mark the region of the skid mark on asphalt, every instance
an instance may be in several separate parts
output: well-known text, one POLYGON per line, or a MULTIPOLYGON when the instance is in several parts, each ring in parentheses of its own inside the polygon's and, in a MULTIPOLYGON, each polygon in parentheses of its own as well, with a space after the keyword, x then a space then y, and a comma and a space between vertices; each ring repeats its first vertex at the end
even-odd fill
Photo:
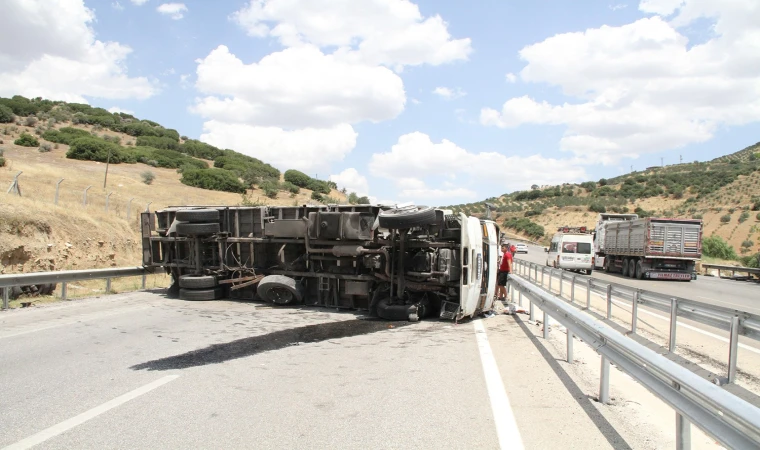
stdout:
POLYGON ((277 350, 287 347, 304 343, 311 343, 373 333, 409 325, 411 322, 392 322, 381 320, 354 319, 350 320, 317 324, 287 329, 256 336, 213 345, 204 348, 173 356, 146 362, 130 367, 134 370, 154 370, 158 371, 187 368, 220 363, 230 360, 251 356, 259 353, 277 350))

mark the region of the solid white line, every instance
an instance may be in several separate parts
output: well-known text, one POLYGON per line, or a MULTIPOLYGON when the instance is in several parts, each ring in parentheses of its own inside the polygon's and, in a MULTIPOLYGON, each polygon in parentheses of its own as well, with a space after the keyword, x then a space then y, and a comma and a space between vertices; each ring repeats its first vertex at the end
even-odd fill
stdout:
POLYGON ((127 402, 151 391, 179 377, 179 375, 169 375, 125 394, 112 400, 69 419, 52 426, 34 435, 3 448, 2 450, 22 450, 30 448, 67 431, 127 402))
POLYGON ((488 392, 499 442, 501 449, 523 449, 524 447, 506 391, 482 321, 478 320, 473 322, 488 392))

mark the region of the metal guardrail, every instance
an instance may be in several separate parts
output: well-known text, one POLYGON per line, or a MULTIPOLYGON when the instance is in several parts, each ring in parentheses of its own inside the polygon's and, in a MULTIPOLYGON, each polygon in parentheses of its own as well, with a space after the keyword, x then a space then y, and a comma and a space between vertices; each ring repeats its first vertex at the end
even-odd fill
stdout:
POLYGON ((634 378, 651 392, 676 410, 676 447, 680 449, 690 448, 690 422, 694 424, 728 448, 755 449, 760 448, 760 409, 638 343, 566 303, 562 298, 557 297, 518 275, 510 276, 509 283, 520 295, 529 298, 532 319, 534 303, 544 314, 544 339, 549 337, 548 316, 554 319, 567 328, 567 361, 573 363, 573 341, 575 335, 602 356, 599 395, 600 402, 609 403, 609 391, 610 362, 634 378))
POLYGON ((570 302, 575 303, 575 287, 580 279, 586 287, 585 309, 590 309, 591 293, 595 292, 604 296, 606 300, 606 319, 612 319, 613 297, 631 302, 631 332, 636 334, 638 321, 638 306, 643 305, 669 314, 670 318, 668 337, 668 348, 671 353, 676 351, 677 325, 678 318, 688 319, 729 332, 729 351, 726 376, 718 381, 722 383, 734 383, 737 373, 739 335, 760 341, 760 315, 744 311, 718 306, 670 295, 662 294, 615 283, 602 281, 591 277, 580 277, 560 269, 555 269, 522 260, 514 260, 520 274, 527 275, 529 280, 538 281, 543 288, 545 273, 549 272, 549 289, 555 273, 558 271, 560 280, 559 297, 563 298, 564 281, 571 281, 569 297, 570 302))
POLYGON ((151 272, 143 266, 129 267, 83 270, 76 270, 14 274, 0 275, 0 292, 3 301, 2 309, 7 309, 9 300, 9 289, 14 286, 19 286, 52 283, 61 283, 61 299, 67 299, 67 282, 95 279, 106 279, 106 292, 111 292, 111 279, 132 276, 138 276, 142 275, 142 289, 145 289, 146 283, 146 275, 151 272))
POLYGON ((726 265, 710 264, 701 264, 701 267, 707 269, 717 269, 720 277, 720 271, 728 271, 732 272, 732 276, 735 276, 735 272, 753 274, 760 275, 760 268, 754 268, 731 266, 726 265))

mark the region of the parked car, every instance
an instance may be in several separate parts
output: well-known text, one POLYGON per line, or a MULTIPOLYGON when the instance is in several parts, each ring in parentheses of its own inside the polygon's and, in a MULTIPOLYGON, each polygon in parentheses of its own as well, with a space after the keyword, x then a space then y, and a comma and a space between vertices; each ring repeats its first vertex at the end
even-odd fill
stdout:
POLYGON ((528 247, 526 244, 522 243, 519 243, 515 245, 516 249, 516 253, 528 253, 528 247))

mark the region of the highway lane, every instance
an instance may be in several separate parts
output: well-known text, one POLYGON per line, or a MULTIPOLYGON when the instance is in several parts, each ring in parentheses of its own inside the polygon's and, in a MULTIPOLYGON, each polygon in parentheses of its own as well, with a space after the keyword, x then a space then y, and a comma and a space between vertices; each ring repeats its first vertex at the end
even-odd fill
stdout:
MULTIPOLYGON (((257 304, 231 301, 190 302, 168 299, 159 293, 139 292, 0 313, 0 448, 113 448, 518 448, 521 441, 525 448, 660 448, 672 446, 672 411, 665 410, 666 420, 648 412, 646 399, 637 393, 635 406, 626 401, 626 393, 635 388, 624 376, 613 374, 616 404, 603 406, 593 402, 596 383, 587 369, 600 367, 595 353, 579 349, 575 365, 560 364, 562 345, 539 340, 540 329, 517 316, 500 315, 457 325, 442 321, 425 321, 416 324, 361 320, 359 315, 314 309, 272 308, 257 304)), ((713 449, 705 436, 694 439, 713 449)))
MULTIPOLYGON (((612 282, 668 295, 678 296, 715 305, 746 311, 756 314, 760 314, 760 283, 737 281, 704 276, 698 276, 697 280, 686 282, 679 282, 660 280, 640 280, 624 277, 620 274, 608 274, 601 271, 593 271, 592 276, 603 281, 612 282)), ((516 255, 516 258, 543 265, 546 265, 546 254, 541 246, 529 245, 529 252, 516 255)))

